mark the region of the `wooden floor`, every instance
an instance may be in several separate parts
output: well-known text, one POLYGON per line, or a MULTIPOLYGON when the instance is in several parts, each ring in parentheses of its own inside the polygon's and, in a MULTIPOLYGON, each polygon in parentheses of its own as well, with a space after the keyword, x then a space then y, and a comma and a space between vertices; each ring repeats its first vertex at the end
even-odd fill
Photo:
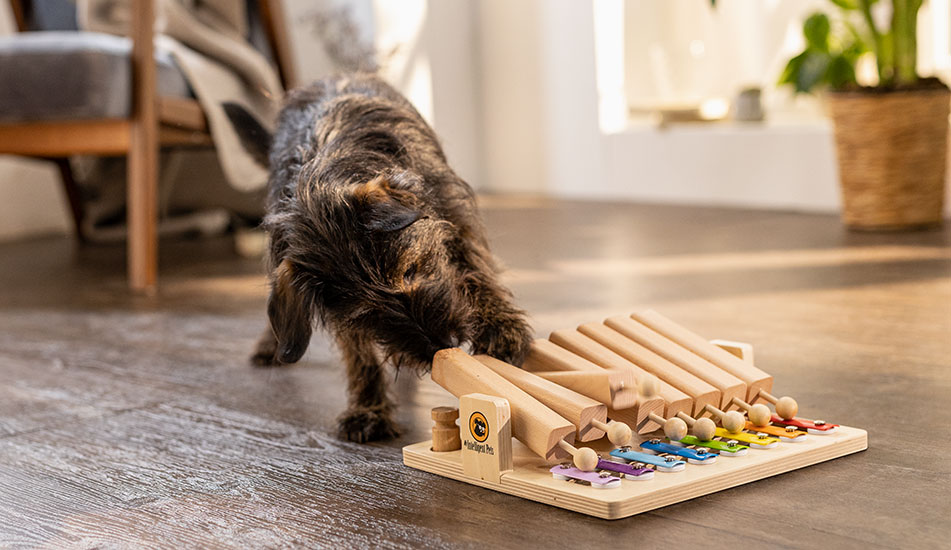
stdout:
POLYGON ((722 547, 934 548, 947 546, 951 521, 951 450, 947 418, 951 388, 951 230, 882 236, 845 233, 834 217, 770 212, 604 204, 514 202, 491 198, 484 208, 495 251, 508 266, 506 278, 540 334, 648 305, 708 336, 754 342, 759 365, 776 376, 777 391, 797 396, 803 415, 868 429, 869 451, 616 522, 598 520, 437 477, 401 466, 400 446, 428 438, 430 407, 454 401, 430 381, 404 372, 395 383, 404 437, 384 444, 360 445, 339 441, 330 434, 345 403, 343 373, 334 350, 318 335, 301 364, 281 369, 252 369, 245 360, 264 321, 265 281, 258 261, 237 259, 226 240, 162 244, 162 289, 156 298, 129 297, 125 289, 122 248, 75 249, 64 238, 0 245, 0 547, 288 547, 292 546, 597 548, 671 545, 722 547))

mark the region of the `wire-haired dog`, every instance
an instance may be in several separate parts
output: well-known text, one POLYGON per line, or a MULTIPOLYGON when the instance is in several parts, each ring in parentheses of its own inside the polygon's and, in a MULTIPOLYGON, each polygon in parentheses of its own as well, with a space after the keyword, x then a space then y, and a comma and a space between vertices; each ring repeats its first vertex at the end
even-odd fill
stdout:
POLYGON ((270 237, 269 262, 271 290, 267 308, 270 324, 251 359, 258 365, 298 362, 308 346, 315 320, 333 332, 347 362, 349 407, 338 422, 341 436, 358 442, 396 436, 381 363, 388 361, 425 372, 437 350, 469 342, 473 350, 520 365, 532 337, 522 311, 512 304, 510 292, 500 285, 470 187, 449 167, 434 131, 403 96, 375 76, 357 75, 324 79, 288 94, 273 138, 236 104, 225 107, 243 142, 263 162, 269 156, 268 212, 264 224, 270 237))

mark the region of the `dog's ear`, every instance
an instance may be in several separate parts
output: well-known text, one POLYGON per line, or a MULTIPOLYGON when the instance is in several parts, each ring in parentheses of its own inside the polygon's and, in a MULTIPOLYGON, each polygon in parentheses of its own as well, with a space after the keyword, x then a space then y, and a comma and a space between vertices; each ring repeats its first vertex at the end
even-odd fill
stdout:
POLYGON ((269 131, 249 111, 239 104, 231 102, 226 102, 221 105, 234 128, 243 147, 257 163, 266 168, 268 167, 268 156, 272 141, 272 137, 269 131))
POLYGON ((267 305, 269 320, 278 344, 276 358, 280 363, 294 363, 301 358, 308 347, 312 331, 313 316, 311 303, 305 300, 295 285, 296 267, 286 258, 278 266, 272 275, 271 290, 267 305))
POLYGON ((361 224, 368 230, 379 232, 391 232, 404 229, 422 217, 422 213, 415 207, 416 199, 411 192, 393 188, 385 177, 381 176, 358 186, 353 192, 361 224))

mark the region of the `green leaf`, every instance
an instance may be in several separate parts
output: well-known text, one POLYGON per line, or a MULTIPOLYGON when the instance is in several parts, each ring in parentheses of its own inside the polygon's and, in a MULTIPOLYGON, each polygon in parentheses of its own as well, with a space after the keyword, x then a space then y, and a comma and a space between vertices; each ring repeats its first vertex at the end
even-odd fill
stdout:
POLYGON ((828 54, 807 50, 804 59, 796 77, 796 82, 795 84, 797 92, 811 92, 819 85, 823 83, 826 77, 831 58, 828 54))
POLYGON ((803 32, 809 47, 825 52, 829 52, 829 35, 831 26, 828 17, 822 13, 814 13, 808 17, 804 23, 803 32))
POLYGON ((850 84, 855 84, 856 80, 854 68, 854 63, 848 59, 843 55, 839 55, 832 58, 830 63, 829 63, 825 79, 832 88, 842 88, 850 84))
POLYGON ((845 10, 856 10, 860 7, 857 0, 831 0, 834 4, 841 8, 845 10))
POLYGON ((798 74, 801 69, 803 61, 806 55, 806 51, 790 59, 780 76, 778 83, 780 85, 785 85, 787 84, 795 86, 798 74))

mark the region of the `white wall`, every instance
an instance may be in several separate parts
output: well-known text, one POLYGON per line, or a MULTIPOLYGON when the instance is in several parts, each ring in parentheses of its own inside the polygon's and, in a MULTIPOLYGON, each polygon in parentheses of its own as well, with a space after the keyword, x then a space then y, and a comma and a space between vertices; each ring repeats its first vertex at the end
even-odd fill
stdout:
POLYGON ((676 125, 665 129, 646 123, 625 125, 622 129, 601 130, 599 123, 593 3, 563 0, 518 2, 518 11, 510 3, 482 0, 479 13, 485 147, 485 179, 483 190, 494 192, 531 192, 568 197, 793 209, 832 212, 840 206, 831 124, 819 115, 801 119, 777 116, 765 124, 676 125))

